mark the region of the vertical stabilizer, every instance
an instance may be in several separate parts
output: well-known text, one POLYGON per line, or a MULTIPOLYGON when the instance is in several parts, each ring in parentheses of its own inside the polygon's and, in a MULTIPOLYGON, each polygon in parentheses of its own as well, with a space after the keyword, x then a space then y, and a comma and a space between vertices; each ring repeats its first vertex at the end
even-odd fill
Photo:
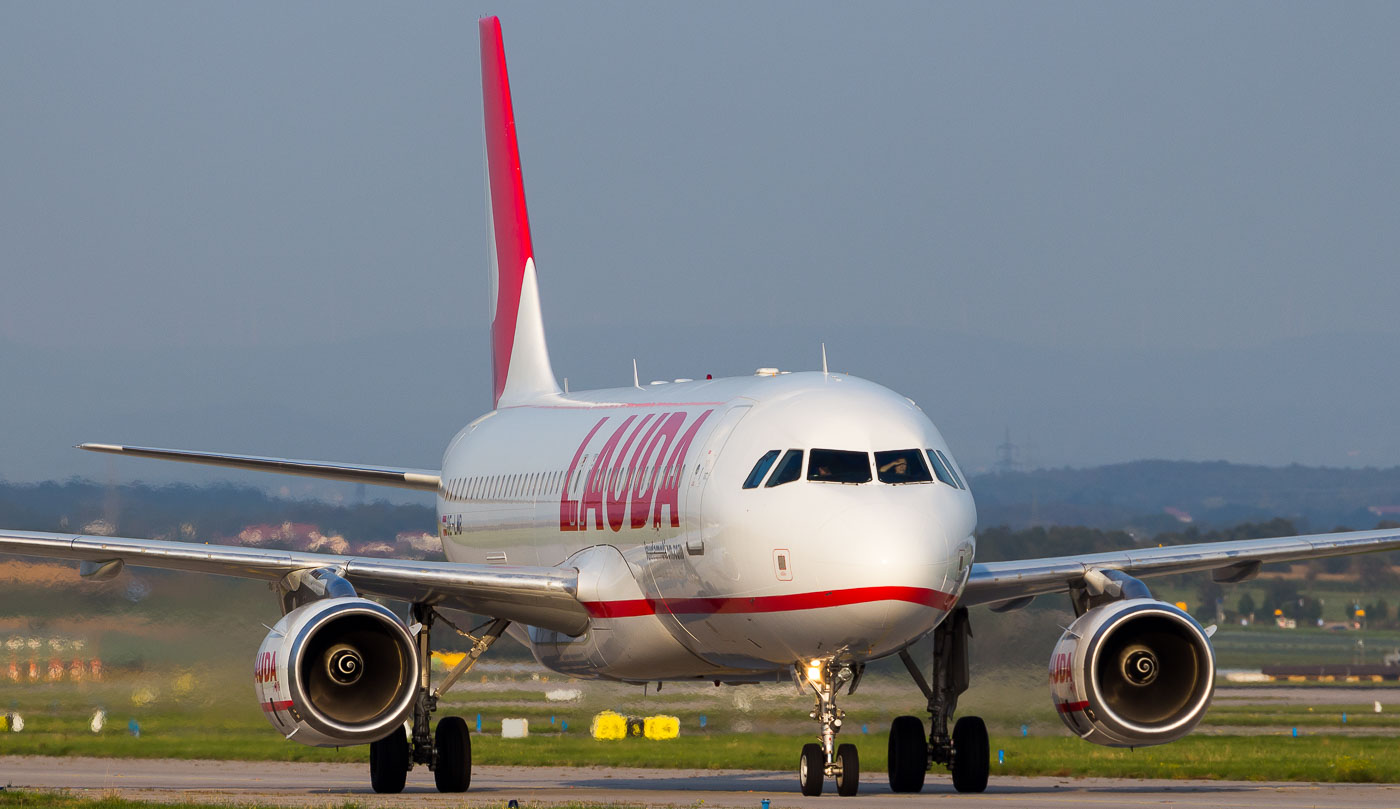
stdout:
POLYGON ((490 256, 493 380, 493 407, 509 406, 560 392, 551 368, 545 340, 510 90, 499 20, 494 16, 480 20, 481 58, 486 154, 486 195, 490 256))

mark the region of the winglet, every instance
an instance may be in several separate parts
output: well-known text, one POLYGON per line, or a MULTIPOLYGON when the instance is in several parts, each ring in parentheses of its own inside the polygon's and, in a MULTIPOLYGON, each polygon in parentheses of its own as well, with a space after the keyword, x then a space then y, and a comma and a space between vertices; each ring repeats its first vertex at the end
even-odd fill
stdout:
POLYGON ((485 135, 488 226, 490 236, 493 385, 493 406, 498 407, 518 404, 560 391, 551 368, 545 340, 511 96, 499 19, 493 16, 480 19, 481 60, 485 135))

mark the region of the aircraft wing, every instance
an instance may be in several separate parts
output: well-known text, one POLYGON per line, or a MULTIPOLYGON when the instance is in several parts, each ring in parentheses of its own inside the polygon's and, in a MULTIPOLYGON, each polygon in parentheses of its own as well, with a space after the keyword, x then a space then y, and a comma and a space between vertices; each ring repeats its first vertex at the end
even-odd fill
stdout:
POLYGON ((1378 530, 1263 539, 1191 544, 1034 559, 974 564, 959 603, 963 605, 1003 604, 1043 594, 1066 592, 1084 585, 1085 574, 1091 570, 1118 570, 1135 577, 1144 577, 1213 570, 1217 581, 1234 582, 1251 578, 1263 564, 1400 549, 1400 530, 1378 530))
POLYGON ((246 469, 352 482, 421 490, 436 491, 440 484, 440 471, 280 458, 96 443, 83 443, 76 448, 90 451, 139 457, 246 469))
POLYGON ((571 568, 488 565, 375 558, 157 540, 30 532, 0 531, 0 553, 83 561, 82 575, 103 579, 118 573, 121 565, 197 572, 276 582, 296 571, 328 567, 336 569, 362 595, 374 595, 453 608, 575 635, 585 630, 590 615, 577 598, 578 570, 571 568))

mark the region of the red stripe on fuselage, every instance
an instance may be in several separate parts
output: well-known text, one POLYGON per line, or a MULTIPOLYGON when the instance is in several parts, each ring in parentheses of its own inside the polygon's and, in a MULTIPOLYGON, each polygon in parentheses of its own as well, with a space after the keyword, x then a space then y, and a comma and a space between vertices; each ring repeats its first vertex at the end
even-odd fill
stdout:
POLYGON ((650 402, 628 403, 584 403, 573 405, 542 405, 534 404, 512 405, 501 409, 577 410, 595 410, 617 408, 676 408, 710 406, 722 406, 726 402, 650 402))
POLYGON ((635 617, 666 612, 673 614, 736 614, 798 611, 885 601, 901 601, 948 611, 956 601, 955 595, 927 588, 900 586, 876 586, 871 587, 768 596, 687 598, 667 600, 657 599, 640 599, 613 601, 582 602, 592 617, 603 618, 635 617))
POLYGON ((526 263, 533 255, 514 117, 500 24, 497 17, 480 19, 481 61, 488 178, 497 263, 495 314, 492 326, 493 408, 504 391, 509 370, 526 263))

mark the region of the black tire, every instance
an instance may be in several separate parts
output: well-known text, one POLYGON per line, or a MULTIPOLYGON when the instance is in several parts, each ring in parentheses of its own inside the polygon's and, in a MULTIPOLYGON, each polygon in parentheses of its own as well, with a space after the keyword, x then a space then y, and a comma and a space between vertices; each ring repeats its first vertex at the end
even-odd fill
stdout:
POLYGON ((448 716, 438 722, 435 734, 437 757, 434 775, 438 791, 445 793, 458 793, 467 791, 470 785, 471 775, 471 746, 469 730, 466 722, 461 716, 448 716))
POLYGON ((821 746, 815 743, 808 743, 802 749, 799 770, 799 776, 801 791, 804 796, 819 796, 822 792, 825 776, 825 755, 821 746))
POLYGON ((857 794, 859 786, 860 768, 858 752, 855 744, 841 744, 836 751, 836 757, 839 771, 836 779, 837 793, 841 796, 853 796, 857 794))
POLYGON ((952 734, 953 752, 951 767, 953 784, 958 793, 979 793, 986 790, 989 774, 989 739, 984 721, 980 717, 968 716, 957 720, 952 734))
POLYGON ((895 718, 891 726, 888 747, 888 771, 891 790, 897 793, 916 793, 922 790, 928 768, 928 742, 924 735, 924 725, 919 717, 906 715, 895 718))
POLYGON ((396 794, 403 791, 410 763, 409 746, 403 727, 396 727, 389 735, 370 744, 370 776, 372 788, 376 793, 387 794, 396 794))

